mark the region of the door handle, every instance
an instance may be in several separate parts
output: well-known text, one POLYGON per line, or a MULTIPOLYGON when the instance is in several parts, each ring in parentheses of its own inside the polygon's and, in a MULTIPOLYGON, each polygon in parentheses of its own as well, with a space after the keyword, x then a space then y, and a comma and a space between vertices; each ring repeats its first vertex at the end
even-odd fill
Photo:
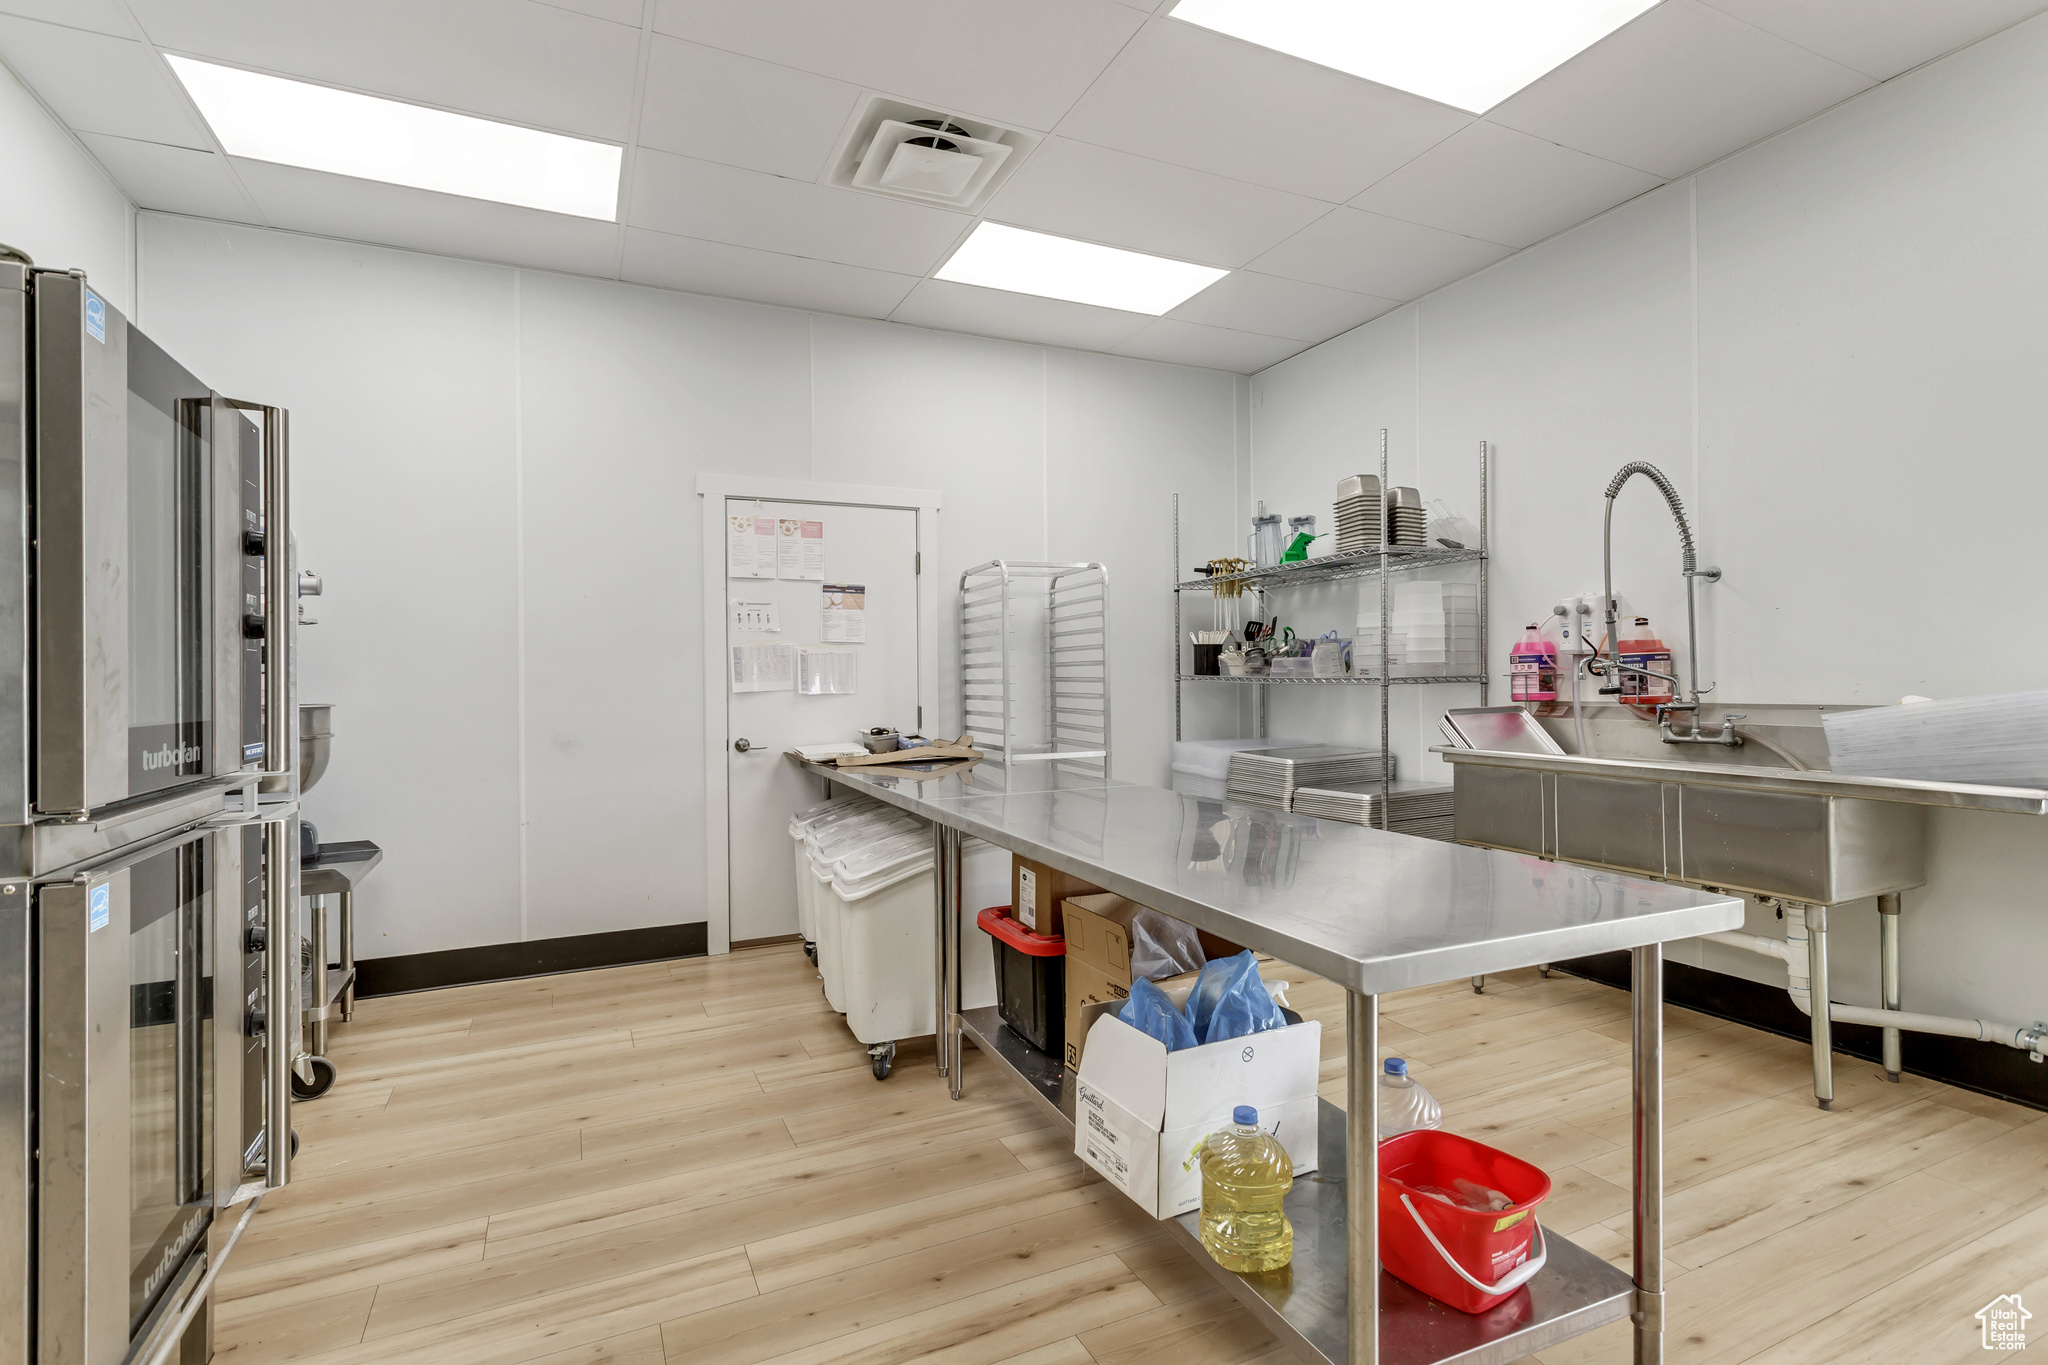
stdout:
POLYGON ((749 752, 754 746, 750 741, 744 738, 739 738, 734 741, 733 747, 736 752, 743 753, 749 752))
POLYGON ((233 409, 262 414, 264 595, 262 617, 263 635, 244 637, 264 639, 265 749, 263 768, 254 775, 260 778, 288 777, 299 760, 289 740, 295 717, 290 713, 292 668, 290 622, 297 617, 295 584, 289 572, 290 540, 290 515, 288 413, 282 408, 223 397, 221 401, 233 409))
POLYGON ((262 826, 265 896, 264 1026, 266 1036, 265 1135, 265 1189, 281 1188, 290 1180, 290 1066, 301 1020, 293 1006, 299 963, 290 905, 289 839, 292 833, 287 821, 264 821, 262 826))

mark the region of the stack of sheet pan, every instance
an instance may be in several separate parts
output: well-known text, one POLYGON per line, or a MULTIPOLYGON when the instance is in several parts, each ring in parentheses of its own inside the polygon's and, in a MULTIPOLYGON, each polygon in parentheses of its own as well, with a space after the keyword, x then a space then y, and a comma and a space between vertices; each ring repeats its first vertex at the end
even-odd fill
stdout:
MULTIPOLYGON (((1376 751, 1333 745, 1308 745, 1283 748, 1242 751, 1230 754, 1226 798, 1286 810, 1291 809, 1295 791, 1304 786, 1329 787, 1352 783, 1376 783, 1380 780, 1383 756, 1376 751)), ((1394 773, 1393 759, 1384 758, 1388 777, 1394 773)))

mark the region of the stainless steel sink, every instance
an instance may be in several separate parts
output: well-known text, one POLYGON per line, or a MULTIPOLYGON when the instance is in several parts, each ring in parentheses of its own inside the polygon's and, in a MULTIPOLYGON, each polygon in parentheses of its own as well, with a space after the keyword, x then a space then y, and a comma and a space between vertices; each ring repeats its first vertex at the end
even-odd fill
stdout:
POLYGON ((1814 904, 1835 904, 1925 884, 1926 806, 1849 796, 1828 790, 1719 785, 1712 779, 1734 773, 1746 779, 1770 769, 1732 768, 1711 772, 1706 765, 1554 757, 1523 763, 1532 756, 1443 749, 1454 766, 1457 840, 1664 879, 1814 904))
MULTIPOLYGON (((1762 750, 1717 751, 1736 761, 1696 762, 1657 745, 1655 730, 1625 718, 1589 727, 1603 751, 1618 757, 1514 753, 1445 747, 1434 750, 1454 766, 1457 840, 1665 879, 1818 905, 1832 905, 1925 884, 1927 810, 1930 806, 2048 814, 2048 791, 1869 778, 1769 765, 1762 750)), ((1798 751, 1813 752, 1800 731, 1818 738, 1817 709, 1811 726, 1786 725, 1771 732, 1798 751)), ((1545 728, 1562 743, 1569 743, 1570 726, 1548 717, 1545 728)))

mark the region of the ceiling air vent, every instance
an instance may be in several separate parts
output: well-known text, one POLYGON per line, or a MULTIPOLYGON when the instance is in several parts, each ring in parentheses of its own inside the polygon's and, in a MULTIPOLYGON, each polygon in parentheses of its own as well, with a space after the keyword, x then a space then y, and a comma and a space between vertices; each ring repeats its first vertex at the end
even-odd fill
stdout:
POLYGON ((1039 137, 874 96, 862 106, 850 124, 832 164, 829 183, 907 201, 966 211, 979 209, 1039 137))

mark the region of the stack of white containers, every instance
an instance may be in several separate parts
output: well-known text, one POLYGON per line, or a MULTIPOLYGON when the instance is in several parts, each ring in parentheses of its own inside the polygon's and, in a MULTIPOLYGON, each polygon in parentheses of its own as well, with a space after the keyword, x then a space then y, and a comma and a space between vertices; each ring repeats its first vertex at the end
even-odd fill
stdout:
POLYGON ((794 845, 795 874, 800 932, 808 955, 816 962, 818 910, 817 879, 813 874, 807 837, 813 829, 822 829, 852 817, 882 809, 879 803, 863 797, 827 801, 797 812, 792 816, 788 831, 794 845))
MULTIPOLYGON (((1472 675, 1482 671, 1476 583, 1414 579, 1394 584, 1387 653, 1394 678, 1472 675)), ((1358 637, 1354 657, 1363 673, 1375 670, 1381 643, 1376 594, 1372 604, 1362 608, 1357 624, 1358 637)))
MULTIPOLYGON (((891 807, 865 802, 864 809, 831 821, 818 821, 806 835, 811 894, 815 897, 813 941, 816 946, 816 959, 828 1003, 838 1012, 846 1012, 845 980, 840 940, 843 918, 833 890, 834 864, 896 836, 924 829, 923 822, 891 807)), ((929 858, 930 836, 925 834, 926 853, 929 858)))
MULTIPOLYGON (((938 1025, 934 1002, 933 839, 927 822, 867 798, 854 797, 799 812, 790 825, 792 838, 800 838, 798 878, 799 916, 806 939, 815 944, 815 957, 828 1003, 844 1016, 856 1039, 870 1045, 935 1034, 938 1025)), ((973 916, 987 906, 1007 903, 1010 864, 1007 852, 978 840, 968 840, 962 855, 961 942, 970 945, 973 916)), ((962 963, 963 1008, 994 1005, 997 997, 992 956, 965 950, 962 963)))

